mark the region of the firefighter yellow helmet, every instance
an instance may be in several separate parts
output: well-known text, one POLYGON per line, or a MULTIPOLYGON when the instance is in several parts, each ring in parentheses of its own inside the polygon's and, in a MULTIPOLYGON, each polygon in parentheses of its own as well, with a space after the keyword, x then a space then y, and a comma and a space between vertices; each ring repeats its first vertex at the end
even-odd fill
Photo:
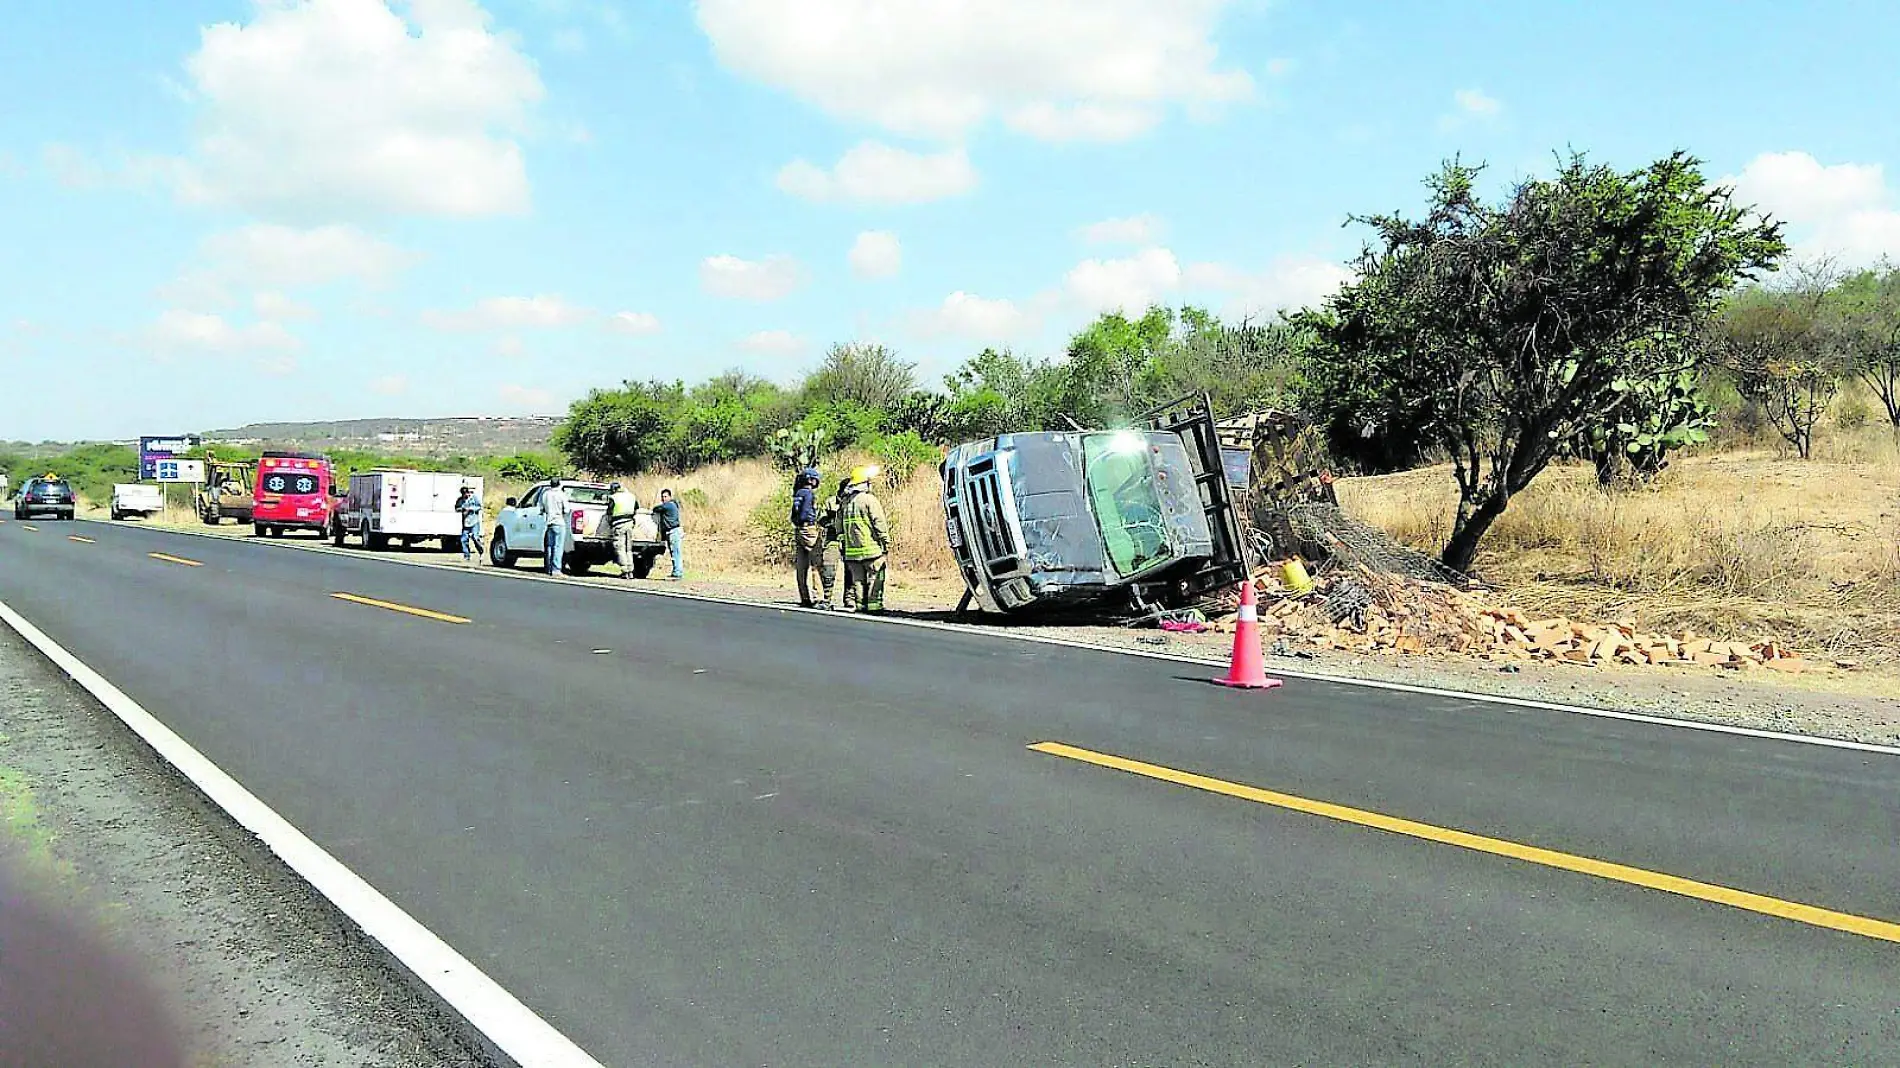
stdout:
POLYGON ((868 484, 883 474, 882 466, 875 464, 858 466, 850 472, 850 483, 854 485, 868 484))

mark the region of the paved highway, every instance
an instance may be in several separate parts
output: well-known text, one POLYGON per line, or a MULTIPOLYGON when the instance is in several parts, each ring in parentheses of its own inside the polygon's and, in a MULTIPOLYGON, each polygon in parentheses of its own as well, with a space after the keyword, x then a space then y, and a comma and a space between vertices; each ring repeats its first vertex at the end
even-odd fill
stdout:
POLYGON ((1223 691, 1186 664, 850 619, 469 574, 110 524, 0 524, 0 598, 103 674, 600 1060, 613 1065, 1900 1064, 1900 756, 1297 680, 1267 695, 1223 691))

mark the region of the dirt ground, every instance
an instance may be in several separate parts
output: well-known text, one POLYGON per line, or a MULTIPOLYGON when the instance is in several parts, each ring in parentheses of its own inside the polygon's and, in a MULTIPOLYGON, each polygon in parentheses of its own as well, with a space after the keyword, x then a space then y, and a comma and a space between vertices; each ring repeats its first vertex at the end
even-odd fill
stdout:
MULTIPOLYGON (((0 859, 10 891, 92 936, 156 991, 194 1068, 253 1066, 412 1068, 488 1063, 333 910, 167 768, 112 717, 14 635, 0 627, 0 859)), ((26 966, 12 955, 0 958, 0 981, 22 979, 8 970, 26 966)), ((18 1064, 0 1048, 0 1065, 18 1064)), ((75 959, 63 952, 60 968, 75 959)))

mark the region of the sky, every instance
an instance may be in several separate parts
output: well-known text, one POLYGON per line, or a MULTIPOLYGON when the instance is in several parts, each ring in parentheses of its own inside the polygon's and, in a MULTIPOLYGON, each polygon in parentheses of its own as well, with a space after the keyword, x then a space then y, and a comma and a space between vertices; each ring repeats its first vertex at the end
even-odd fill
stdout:
POLYGON ((932 382, 987 345, 1056 356, 1068 335, 1103 311, 1192 302, 1237 318, 1315 302, 1340 285, 1367 234, 1349 215, 1420 208, 1424 178, 1448 157, 1484 162, 1493 191, 1551 171, 1554 154, 1571 150, 1629 169, 1681 148, 1785 224, 1799 254, 1859 265, 1900 253, 1899 5, 1880 0, 1341 3, 1295 0, 75 0, 0 3, 0 441, 126 438, 282 420, 554 414, 591 388, 646 378, 697 380, 736 367, 791 384, 836 341, 889 344, 932 382))

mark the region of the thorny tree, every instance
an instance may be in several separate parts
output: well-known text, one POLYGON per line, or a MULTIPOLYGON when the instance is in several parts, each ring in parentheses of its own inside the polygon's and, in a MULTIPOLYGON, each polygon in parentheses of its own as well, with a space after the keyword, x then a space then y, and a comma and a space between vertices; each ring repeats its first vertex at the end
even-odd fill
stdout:
POLYGON ((1633 383, 1679 374, 1693 361, 1691 347, 1672 342, 1695 335, 1723 291, 1786 254, 1779 226, 1732 202, 1730 190, 1710 187, 1696 159, 1679 152, 1628 174, 1571 155, 1552 179, 1524 182, 1496 207, 1481 201, 1474 188, 1479 170, 1453 161, 1431 180, 1431 211, 1419 222, 1395 215, 1359 219, 1376 228, 1380 242, 1358 261, 1359 278, 1308 320, 1318 339, 1309 373, 1334 386, 1369 396, 1392 420, 1421 427, 1428 441, 1451 457, 1460 491, 1457 519, 1441 559, 1454 570, 1469 571, 1484 533, 1577 434, 1616 420, 1633 383))
POLYGON ((1821 263, 1803 265, 1790 281, 1775 288, 1754 288, 1733 296, 1713 328, 1714 345, 1742 395, 1753 404, 1802 459, 1811 457, 1814 428, 1840 391, 1839 369, 1844 365, 1840 318, 1833 297, 1837 274, 1829 264, 1821 263))
POLYGON ((1863 271, 1846 278, 1837 289, 1840 331, 1849 354, 1848 369, 1880 399, 1891 426, 1900 429, 1900 268, 1889 267, 1883 272, 1863 271))

